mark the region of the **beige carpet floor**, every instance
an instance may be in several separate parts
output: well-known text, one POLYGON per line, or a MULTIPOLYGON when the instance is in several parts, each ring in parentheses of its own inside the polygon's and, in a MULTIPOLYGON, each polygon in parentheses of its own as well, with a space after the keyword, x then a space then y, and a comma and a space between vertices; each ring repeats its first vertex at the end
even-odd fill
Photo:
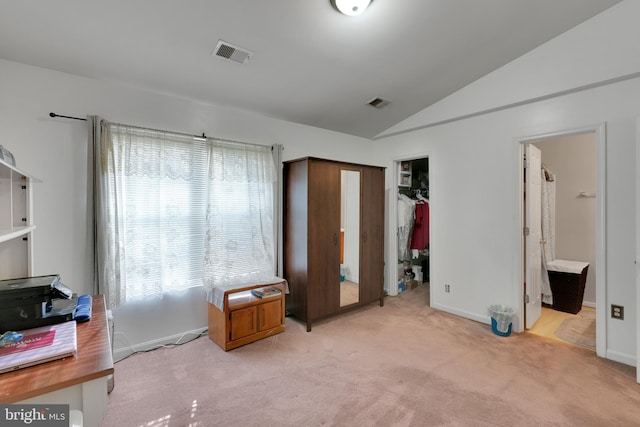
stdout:
POLYGON ((115 365, 115 389, 109 396, 108 413, 102 427, 309 426, 640 426, 640 387, 635 380, 635 369, 596 357, 593 351, 526 333, 500 337, 492 333, 489 326, 429 308, 427 286, 420 287, 396 297, 386 297, 384 307, 373 305, 315 323, 312 332, 307 333, 304 323, 288 317, 284 333, 224 353, 205 336, 183 345, 132 356, 115 365))

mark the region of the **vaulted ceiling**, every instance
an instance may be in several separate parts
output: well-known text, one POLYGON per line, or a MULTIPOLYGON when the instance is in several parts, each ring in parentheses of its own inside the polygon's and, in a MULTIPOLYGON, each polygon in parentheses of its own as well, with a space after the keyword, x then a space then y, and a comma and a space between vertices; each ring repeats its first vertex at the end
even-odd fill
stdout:
POLYGON ((275 118, 370 138, 481 77, 616 4, 618 0, 374 0, 364 15, 347 17, 334 10, 328 0, 112 0, 105 2, 82 0, 32 0, 0 2, 0 58, 102 80, 111 81, 208 103, 240 109, 275 118), (240 63, 211 54, 219 40, 253 54, 246 62, 240 63), (367 104, 375 98, 382 98, 391 102, 380 110, 367 104))

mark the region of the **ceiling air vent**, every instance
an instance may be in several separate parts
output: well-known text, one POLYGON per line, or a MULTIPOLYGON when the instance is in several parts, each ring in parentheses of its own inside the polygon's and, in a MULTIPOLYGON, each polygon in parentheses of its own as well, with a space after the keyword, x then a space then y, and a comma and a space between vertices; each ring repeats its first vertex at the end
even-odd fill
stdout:
POLYGON ((384 107, 390 103, 390 101, 384 99, 379 97, 377 97, 368 102, 368 106, 369 105, 378 109, 380 109, 384 107))
POLYGON ((225 41, 219 40, 215 48, 212 53, 212 55, 217 56, 231 60, 242 64, 246 62, 254 53, 247 50, 231 44, 225 41))

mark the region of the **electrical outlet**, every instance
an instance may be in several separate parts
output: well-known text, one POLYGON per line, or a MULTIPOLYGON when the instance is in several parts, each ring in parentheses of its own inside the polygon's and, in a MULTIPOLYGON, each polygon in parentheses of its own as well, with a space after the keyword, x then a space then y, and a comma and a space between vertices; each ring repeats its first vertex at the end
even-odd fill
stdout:
POLYGON ((449 284, 445 284, 445 293, 449 293, 450 291, 450 286, 449 284))
POLYGON ((622 320, 624 319, 624 307, 619 305, 613 305, 612 303, 611 308, 611 317, 614 318, 622 320))

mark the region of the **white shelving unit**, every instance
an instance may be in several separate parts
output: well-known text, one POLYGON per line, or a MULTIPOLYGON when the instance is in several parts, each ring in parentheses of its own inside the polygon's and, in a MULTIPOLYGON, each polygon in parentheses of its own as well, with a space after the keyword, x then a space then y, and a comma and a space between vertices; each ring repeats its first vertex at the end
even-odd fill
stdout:
POLYGON ((7 279, 31 276, 33 259, 32 251, 33 237, 33 231, 36 227, 33 221, 31 184, 41 181, 34 177, 1 160, 0 161, 0 279, 7 279))

